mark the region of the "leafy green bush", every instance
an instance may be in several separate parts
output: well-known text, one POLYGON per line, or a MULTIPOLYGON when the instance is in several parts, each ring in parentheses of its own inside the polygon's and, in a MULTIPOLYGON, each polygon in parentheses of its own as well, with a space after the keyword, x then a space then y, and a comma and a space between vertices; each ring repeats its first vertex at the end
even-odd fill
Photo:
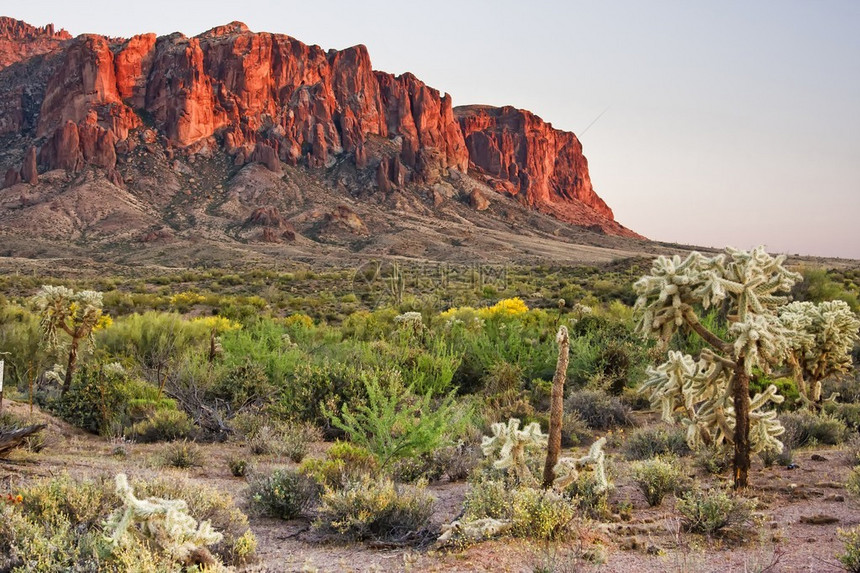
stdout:
POLYGON ((614 427, 634 425, 629 408, 622 403, 620 399, 598 390, 580 390, 570 394, 565 403, 565 412, 576 412, 580 417, 590 428, 598 430, 607 430, 614 427))
POLYGON ((632 478, 644 495, 649 506, 658 506, 666 494, 676 492, 682 485, 685 477, 677 458, 669 456, 670 457, 656 457, 649 460, 635 462, 632 466, 632 478))
POLYGON ((176 410, 156 410, 144 420, 133 425, 126 436, 142 442, 171 441, 190 438, 195 428, 189 416, 184 412, 176 410))
POLYGON ((326 453, 326 459, 305 459, 299 469, 302 473, 311 477, 321 486, 332 488, 340 488, 354 481, 359 481, 364 475, 375 476, 380 468, 377 459, 372 453, 365 448, 348 442, 340 441, 330 447, 326 453))
POLYGON ((416 395, 412 387, 405 387, 396 371, 363 372, 361 376, 367 395, 367 402, 351 408, 344 404, 339 413, 330 412, 333 425, 344 431, 352 441, 366 448, 379 458, 382 468, 395 459, 428 453, 440 446, 454 423, 457 410, 454 397, 452 393, 441 401, 435 400, 429 392, 423 396, 416 395))
POLYGON ((666 454, 672 454, 678 456, 690 455, 691 451, 686 441, 686 435, 683 429, 675 428, 668 430, 662 427, 656 427, 637 430, 626 437, 622 445, 623 453, 628 460, 643 460, 666 454))
POLYGON ((849 433, 847 426, 843 421, 827 414, 816 415, 808 411, 803 410, 785 414, 779 417, 786 431, 780 439, 785 445, 792 449, 808 445, 839 445, 846 439, 849 433))
POLYGON ((837 557, 849 573, 860 573, 860 526, 856 526, 850 529, 837 529, 837 535, 844 544, 844 552, 837 557))
POLYGON ((408 535, 417 533, 428 526, 433 507, 433 498, 425 493, 423 485, 411 486, 400 486, 386 478, 371 478, 365 475, 360 481, 351 483, 342 489, 326 489, 321 498, 318 518, 314 525, 319 529, 335 532, 350 539, 401 539, 408 535))
POLYGON ((712 535, 728 527, 742 526, 749 521, 753 507, 753 502, 741 498, 737 498, 720 489, 705 490, 699 489, 693 489, 682 496, 676 503, 676 508, 683 516, 685 526, 691 531, 708 535, 712 535))
POLYGON ((484 477, 480 477, 471 483, 471 486, 467 492, 463 503, 465 519, 472 520, 490 518, 502 520, 511 518, 513 507, 513 490, 502 480, 489 479, 484 477))
POLYGON ((288 520, 298 517, 313 504, 319 494, 317 486, 306 476, 299 472, 286 469, 279 469, 267 476, 260 476, 250 480, 249 499, 252 508, 261 515, 288 520))

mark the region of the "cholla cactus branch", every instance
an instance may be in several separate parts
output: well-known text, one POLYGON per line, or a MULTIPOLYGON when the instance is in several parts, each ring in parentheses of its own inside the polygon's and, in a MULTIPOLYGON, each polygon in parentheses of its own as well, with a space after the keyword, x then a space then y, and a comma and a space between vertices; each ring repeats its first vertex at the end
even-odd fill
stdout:
POLYGON ((521 420, 512 417, 507 424, 499 423, 492 424, 491 429, 494 435, 483 437, 481 447, 485 456, 497 455, 499 459, 493 464, 496 469, 505 469, 514 474, 520 484, 531 485, 535 482, 525 460, 525 449, 530 448, 539 448, 546 447, 548 439, 547 435, 541 433, 540 427, 537 422, 533 422, 526 426, 523 430, 519 430, 521 420))
POLYGON ((479 541, 507 533, 513 526, 512 520, 502 520, 491 518, 482 518, 482 519, 463 521, 457 520, 449 524, 442 525, 441 529, 442 533, 436 542, 442 546, 457 540, 463 540, 471 542, 479 541))
POLYGON ((565 489, 576 480, 579 474, 579 469, 589 465, 593 467, 598 486, 596 490, 598 493, 606 490, 609 486, 605 470, 605 455, 603 448, 607 439, 603 437, 593 443, 589 450, 588 454, 579 458, 563 458, 559 460, 554 469, 555 473, 559 476, 554 480, 553 486, 560 491, 565 489))
POLYGON ((117 474, 116 479, 116 492, 123 502, 123 507, 111 514, 105 523, 106 539, 112 546, 123 545, 131 527, 138 524, 140 533, 167 553, 175 562, 185 562, 194 554, 206 552, 205 547, 220 542, 223 537, 221 533, 214 531, 207 520, 198 524, 194 518, 187 514, 187 503, 182 500, 170 500, 152 497, 143 500, 136 498, 125 474, 117 474))

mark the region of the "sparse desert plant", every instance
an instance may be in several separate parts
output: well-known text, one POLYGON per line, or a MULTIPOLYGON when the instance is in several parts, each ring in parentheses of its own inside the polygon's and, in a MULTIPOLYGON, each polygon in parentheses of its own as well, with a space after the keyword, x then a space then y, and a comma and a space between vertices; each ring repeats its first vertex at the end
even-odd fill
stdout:
POLYGON ((730 450, 725 447, 720 448, 710 447, 702 447, 695 450, 694 465, 706 473, 713 475, 720 475, 732 466, 732 459, 730 450))
POLYGON ((529 488, 518 488, 513 496, 512 517, 512 534, 521 537, 544 540, 562 539, 570 534, 570 527, 578 514, 577 507, 562 495, 550 489, 544 490, 529 488))
POLYGON ((647 460, 635 462, 632 466, 632 478, 644 495, 648 504, 653 507, 661 504, 665 494, 677 492, 682 485, 684 480, 682 468, 677 458, 669 456, 670 457, 657 457, 647 460))
POLYGON ((576 412, 583 421, 591 428, 597 430, 606 430, 616 427, 633 426, 633 421, 629 408, 617 397, 608 394, 600 390, 586 390, 575 391, 570 394, 565 403, 565 411, 571 413, 576 412))
POLYGON ((848 573, 860 573, 860 526, 856 526, 850 529, 837 529, 837 537, 844 543, 844 552, 837 557, 848 573))
POLYGON ((231 472, 234 477, 245 477, 250 469, 250 465, 248 461, 243 458, 233 457, 228 460, 228 466, 231 472))
POLYGON ((782 419, 785 430, 783 441, 787 446, 793 449, 809 445, 839 445, 845 440, 849 433, 847 426, 843 421, 828 414, 818 414, 804 410, 783 414, 782 419))
POLYGON ((300 422, 272 422, 253 429, 247 436, 247 443, 253 455, 266 455, 273 454, 285 456, 295 463, 300 463, 307 454, 313 442, 322 441, 322 432, 316 427, 308 423, 300 422))
MULTIPOLYGON (((115 545, 108 542, 104 534, 117 532, 112 526, 105 532, 102 528, 105 521, 120 503, 114 491, 116 485, 104 476, 94 479, 76 480, 65 474, 56 477, 37 480, 17 491, 22 501, 14 507, 0 503, 0 569, 27 571, 133 571, 150 573, 175 570, 182 565, 192 568, 195 563, 201 564, 206 554, 194 552, 181 565, 178 560, 182 547, 189 539, 183 535, 165 534, 164 529, 157 527, 146 532, 129 523, 121 542, 115 545)), ((199 522, 207 521, 223 536, 220 541, 207 547, 212 556, 224 563, 238 565, 252 558, 256 542, 248 527, 247 517, 236 508, 230 496, 208 486, 175 478, 163 478, 146 482, 134 480, 132 485, 140 499, 145 497, 168 498, 179 507, 179 500, 187 504, 187 509, 171 516, 171 524, 187 531, 188 517, 199 522)), ((163 514, 155 520, 167 518, 163 514)))
POLYGON ((200 447, 193 442, 184 440, 170 443, 164 446, 158 457, 160 465, 182 469, 186 469, 203 466, 204 459, 204 455, 200 447))
POLYGON ((771 402, 778 403, 783 400, 774 385, 750 398, 750 379, 755 368, 766 373, 782 362, 790 343, 791 334, 777 316, 778 306, 788 301, 784 295, 801 276, 783 267, 785 256, 771 257, 760 247, 749 252, 728 248, 725 253, 709 258, 695 251, 682 261, 680 257, 657 257, 649 273, 633 284, 638 296, 636 307, 640 315, 639 331, 646 335, 655 334, 664 346, 683 327, 693 331, 709 345, 696 358, 680 352, 669 351, 667 361, 658 367, 648 369, 648 378, 641 388, 651 396, 652 406, 661 408, 663 420, 672 424, 678 416, 685 422, 689 446, 730 444, 734 450, 734 486, 739 489, 747 486, 751 452, 783 447, 778 437, 783 431, 774 411, 762 409, 771 402), (707 311, 712 307, 721 308, 734 318, 726 340, 706 327, 696 309, 707 311))
POLYGON ((375 476, 379 471, 379 464, 375 456, 365 448, 345 441, 339 441, 330 447, 326 453, 326 459, 313 458, 304 460, 300 468, 302 473, 314 479, 317 484, 334 489, 343 487, 349 483, 360 480, 364 475, 375 476))
POLYGON ((127 434, 128 437, 141 442, 169 441, 186 439, 192 435, 194 427, 190 418, 185 412, 177 410, 161 409, 152 413, 144 420, 133 425, 127 434))
POLYGON ((425 492, 423 484, 408 486, 399 485, 384 477, 376 478, 365 476, 359 481, 353 482, 338 490, 326 488, 321 498, 315 527, 322 530, 334 532, 349 539, 397 540, 416 535, 426 528, 432 515, 433 498, 425 492))
POLYGON ((737 498, 718 488, 706 490, 696 488, 689 491, 676 501, 676 509, 683 515, 685 527, 691 531, 707 535, 713 535, 729 527, 742 526, 749 521, 754 504, 752 501, 741 498, 737 498))
POLYGON ((860 464, 851 471, 847 479, 846 484, 846 490, 856 496, 860 496, 860 464))
POLYGON ((645 428, 636 431, 627 436, 622 446, 623 453, 628 460, 643 460, 666 454, 672 454, 678 456, 690 455, 691 451, 686 441, 686 435, 684 431, 679 429, 668 429, 659 427, 657 428, 645 428))
POLYGON ((262 515, 288 520, 299 516, 312 505, 319 495, 319 491, 316 485, 310 478, 299 472, 287 469, 279 469, 266 476, 257 476, 251 480, 248 494, 251 507, 258 513, 262 515))
POLYGON ((431 455, 434 465, 444 472, 450 481, 459 481, 467 478, 472 471, 476 468, 482 459, 482 455, 479 446, 462 442, 457 443, 459 444, 445 446, 435 451, 431 455))
POLYGON ((513 491, 504 481, 483 478, 479 478, 472 482, 470 487, 466 494, 463 505, 464 520, 472 521, 487 518, 501 520, 508 520, 512 517, 513 499, 513 491))

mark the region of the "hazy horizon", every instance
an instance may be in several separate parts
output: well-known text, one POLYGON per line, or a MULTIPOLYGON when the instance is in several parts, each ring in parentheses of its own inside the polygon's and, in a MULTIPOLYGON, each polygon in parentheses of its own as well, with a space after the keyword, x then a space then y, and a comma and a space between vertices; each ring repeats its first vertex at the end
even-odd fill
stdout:
POLYGON ((437 2, 431 6, 403 5, 378 1, 312 3, 262 1, 245 8, 221 1, 122 3, 96 0, 80 5, 36 0, 26 3, 0 3, 0 13, 39 26, 51 23, 74 34, 89 33, 126 37, 143 32, 196 34, 236 19, 255 30, 288 34, 308 44, 340 49, 360 43, 367 45, 374 68, 398 74, 409 71, 436 89, 451 94, 455 106, 477 103, 527 108, 560 129, 572 131, 581 139, 595 190, 609 205, 620 223, 654 240, 718 247, 766 245, 770 251, 860 259, 860 11, 860 2, 830 0, 812 3, 795 1, 725 2, 704 5, 678 1, 646 2, 532 2, 528 7, 514 2, 437 2))

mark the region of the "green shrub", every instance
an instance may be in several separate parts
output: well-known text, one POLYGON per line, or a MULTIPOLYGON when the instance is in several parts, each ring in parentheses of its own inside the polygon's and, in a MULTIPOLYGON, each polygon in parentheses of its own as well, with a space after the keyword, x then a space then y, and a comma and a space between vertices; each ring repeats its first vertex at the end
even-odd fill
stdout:
POLYGON ((285 469, 279 469, 267 476, 260 476, 251 480, 248 494, 251 507, 261 515, 288 520, 299 516, 314 503, 319 493, 317 486, 306 476, 296 471, 285 469))
POLYGON ((416 395, 411 387, 404 387, 398 372, 389 370, 382 372, 363 372, 361 376, 367 395, 367 402, 351 408, 344 404, 339 413, 329 412, 333 425, 344 431, 352 441, 363 446, 376 455, 382 468, 397 458, 416 456, 431 452, 442 444, 447 433, 451 431, 457 412, 454 395, 450 394, 440 401, 433 398, 429 392, 423 396, 416 395))
POLYGON ((437 467, 439 472, 444 473, 450 481, 459 481, 467 478, 472 471, 477 467, 483 458, 479 446, 461 442, 455 445, 444 446, 431 454, 433 464, 437 467))
POLYGON ((609 489, 601 488, 598 480, 593 472, 581 472, 573 483, 571 483, 565 491, 565 495, 571 498, 572 502, 586 515, 594 519, 604 519, 610 514, 608 501, 609 495, 609 489))
POLYGON ((635 462, 632 466, 632 478, 644 495, 649 506, 659 506, 665 494, 677 492, 684 482, 684 477, 681 466, 677 458, 670 456, 668 457, 656 457, 649 460, 635 462))
POLYGON ((860 403, 853 403, 829 402, 824 405, 824 411, 828 414, 844 422, 849 429, 856 431, 860 430, 860 403))
POLYGON ((663 455, 670 454, 678 456, 690 455, 691 451, 686 441, 686 435, 683 429, 675 428, 668 430, 662 427, 637 430, 626 437, 621 449, 628 460, 643 460, 663 455))
POLYGON ((365 448, 348 442, 340 441, 330 447, 326 453, 326 459, 306 459, 302 464, 299 471, 313 478, 315 482, 321 486, 332 488, 340 488, 354 481, 358 481, 364 476, 375 476, 380 468, 375 456, 365 448))
POLYGON ((233 457, 228 460, 228 466, 231 472, 234 477, 242 477, 246 476, 250 468, 250 464, 246 459, 233 457))
POLYGON ((131 438, 143 442, 171 441, 190 438, 194 430, 193 422, 184 411, 162 409, 154 412, 148 416, 146 420, 134 424, 126 435, 131 438))
POLYGON ((709 490, 693 489, 682 496, 676 503, 676 508, 683 516, 685 527, 691 531, 708 535, 712 535, 728 527, 742 526, 749 521, 753 507, 753 502, 740 498, 736 498, 721 489, 713 489, 709 490))
POLYGON ((350 539, 400 539, 408 535, 417 533, 426 528, 432 515, 433 503, 432 497, 425 493, 423 485, 411 486, 400 486, 386 478, 371 478, 365 475, 360 481, 351 483, 342 489, 326 489, 321 498, 318 518, 314 525, 319 529, 335 532, 350 539))
POLYGON ((733 464, 732 451, 728 448, 703 447, 696 450, 694 461, 695 466, 699 468, 707 474, 715 475, 719 475, 726 471, 733 464))
POLYGON ((513 524, 512 533, 520 537, 544 540, 554 540, 566 537, 570 532, 570 527, 577 515, 577 508, 567 499, 552 490, 544 490, 529 488, 519 488, 513 496, 512 514, 513 524))
POLYGON ((846 482, 846 490, 853 494, 853 495, 860 496, 860 466, 856 466, 850 473, 846 482))
POLYGON ((842 564, 847 572, 851 573, 860 573, 860 526, 856 526, 850 529, 838 529, 837 534, 839 538, 844 544, 844 552, 837 557, 842 564))
MULTIPOLYGON (((179 565, 156 547, 131 538, 127 544, 117 549, 111 548, 104 539, 102 524, 120 503, 114 492, 113 480, 103 477, 77 481, 66 475, 38 480, 15 492, 23 497, 23 502, 18 507, 0 504, 0 571, 132 571, 150 573, 178 570, 179 565)), ((223 534, 223 540, 210 548, 215 556, 226 564, 241 565, 253 557, 256 541, 248 526, 247 517, 235 507, 231 497, 211 487, 177 479, 157 479, 147 482, 134 481, 133 485, 137 496, 143 498, 152 496, 187 501, 189 514, 198 521, 209 520, 215 530, 223 534)))
POLYGON ((597 430, 607 430, 614 427, 634 425, 629 408, 621 402, 619 398, 609 395, 602 391, 596 390, 580 390, 570 394, 565 403, 565 412, 577 412, 581 419, 591 428, 597 430))
POLYGON ((277 453, 285 456, 295 463, 300 463, 307 454, 312 444, 322 440, 322 433, 318 428, 307 423, 290 423, 282 426, 280 430, 280 439, 277 449, 277 453))
POLYGON ((203 467, 204 455, 201 449, 197 444, 184 440, 174 442, 165 446, 159 455, 159 461, 161 465, 182 469, 188 469, 194 467, 203 467))
POLYGON ((263 455, 274 454, 284 456, 299 464, 308 452, 313 442, 322 440, 322 434, 319 429, 307 423, 284 422, 284 423, 273 422, 254 429, 247 434, 247 443, 252 453, 256 455, 263 455))
POLYGON ((785 445, 792 449, 809 445, 839 445, 847 438, 849 431, 845 423, 841 420, 827 414, 817 415, 805 410, 783 414, 780 419, 786 431, 780 439, 785 445))

